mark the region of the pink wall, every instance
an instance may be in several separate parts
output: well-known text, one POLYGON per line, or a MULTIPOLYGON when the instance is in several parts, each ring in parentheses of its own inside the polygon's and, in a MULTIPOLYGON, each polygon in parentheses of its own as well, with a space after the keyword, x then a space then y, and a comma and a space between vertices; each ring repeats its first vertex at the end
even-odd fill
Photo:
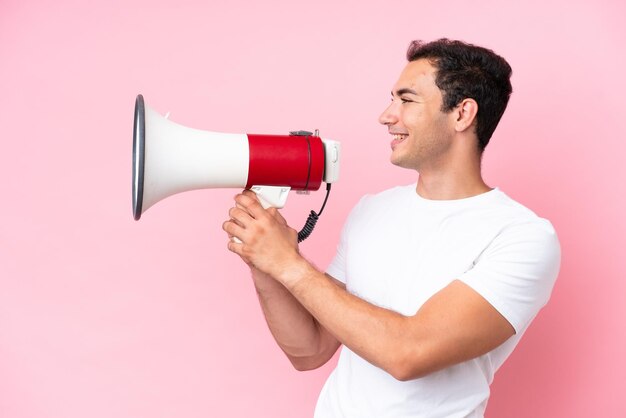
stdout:
MULTIPOLYGON (((502 2, 326 1, 303 3, 291 1, 41 1, 1 0, 0 13, 0 416, 10 418, 211 417, 310 417, 319 389, 331 367, 305 374, 292 371, 267 332, 245 267, 227 251, 221 227, 235 190, 193 192, 166 200, 146 213, 140 222, 132 221, 130 196, 132 112, 136 93, 143 93, 149 105, 178 122, 198 128, 229 132, 282 133, 295 129, 320 129, 324 135, 341 140, 344 148, 343 173, 315 234, 301 248, 321 268, 332 258, 339 229, 348 211, 363 193, 414 180, 414 174, 388 165, 388 137, 376 118, 389 101, 389 91, 403 65, 405 49, 411 39, 459 38, 493 48, 507 58, 514 68, 514 96, 483 162, 487 180, 553 221, 562 241, 564 264, 552 299, 495 381, 488 417, 626 417, 623 394, 626 369, 625 210, 623 160, 626 149, 624 118, 626 7, 620 1, 527 1, 502 7, 502 2)), ((297 226, 322 202, 322 192, 307 196, 292 196, 283 214, 297 226)))

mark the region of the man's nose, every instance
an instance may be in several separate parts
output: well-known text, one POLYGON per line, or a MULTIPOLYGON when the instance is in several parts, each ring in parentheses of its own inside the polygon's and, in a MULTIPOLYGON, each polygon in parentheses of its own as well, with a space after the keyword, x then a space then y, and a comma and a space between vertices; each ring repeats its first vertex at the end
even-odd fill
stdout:
POLYGON ((398 117, 397 110, 395 105, 395 101, 392 101, 386 109, 382 113, 379 117, 379 123, 386 125, 393 125, 398 121, 398 117))

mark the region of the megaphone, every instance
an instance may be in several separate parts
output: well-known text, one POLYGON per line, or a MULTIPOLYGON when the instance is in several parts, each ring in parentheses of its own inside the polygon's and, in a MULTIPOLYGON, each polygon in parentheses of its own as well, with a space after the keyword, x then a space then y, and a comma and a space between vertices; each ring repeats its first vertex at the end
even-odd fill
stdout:
POLYGON ((186 191, 207 188, 244 188, 254 190, 264 207, 283 208, 290 190, 307 192, 319 189, 323 180, 327 184, 327 191, 339 176, 340 143, 305 131, 292 132, 288 135, 262 135, 213 132, 189 128, 171 121, 146 105, 142 95, 137 95, 134 111, 132 197, 134 219, 139 220, 143 213, 156 203, 172 195, 186 191))

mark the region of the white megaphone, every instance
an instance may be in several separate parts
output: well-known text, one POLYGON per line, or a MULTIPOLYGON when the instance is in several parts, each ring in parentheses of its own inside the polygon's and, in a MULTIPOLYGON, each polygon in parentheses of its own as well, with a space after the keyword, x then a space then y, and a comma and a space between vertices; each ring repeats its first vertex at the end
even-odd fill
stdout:
POLYGON ((322 181, 327 182, 327 190, 339 177, 340 142, 322 138, 309 132, 299 131, 284 136, 223 133, 198 130, 179 125, 162 116, 145 104, 142 95, 138 95, 135 103, 133 145, 133 176, 132 195, 134 220, 138 220, 147 209, 164 198, 185 191, 207 188, 245 188, 255 191, 263 207, 284 207, 290 189, 306 192, 319 189, 322 181))

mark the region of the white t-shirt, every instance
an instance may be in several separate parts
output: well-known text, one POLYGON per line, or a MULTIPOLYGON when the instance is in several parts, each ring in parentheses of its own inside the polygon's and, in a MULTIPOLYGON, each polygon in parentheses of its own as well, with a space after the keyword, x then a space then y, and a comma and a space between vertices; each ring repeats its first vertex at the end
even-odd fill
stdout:
POLYGON ((419 197, 414 185, 394 188, 373 196, 365 196, 352 211, 344 227, 336 255, 326 273, 345 283, 349 292, 373 304, 408 316, 414 315, 424 302, 455 279, 459 279, 474 289, 495 307, 515 328, 516 334, 499 347, 482 356, 411 381, 401 382, 343 346, 337 366, 322 389, 315 412, 315 418, 345 417, 354 418, 414 417, 445 418, 483 417, 494 374, 514 348, 531 321, 549 299, 560 266, 560 246, 552 225, 496 189, 474 197, 456 200, 429 200, 419 197))

